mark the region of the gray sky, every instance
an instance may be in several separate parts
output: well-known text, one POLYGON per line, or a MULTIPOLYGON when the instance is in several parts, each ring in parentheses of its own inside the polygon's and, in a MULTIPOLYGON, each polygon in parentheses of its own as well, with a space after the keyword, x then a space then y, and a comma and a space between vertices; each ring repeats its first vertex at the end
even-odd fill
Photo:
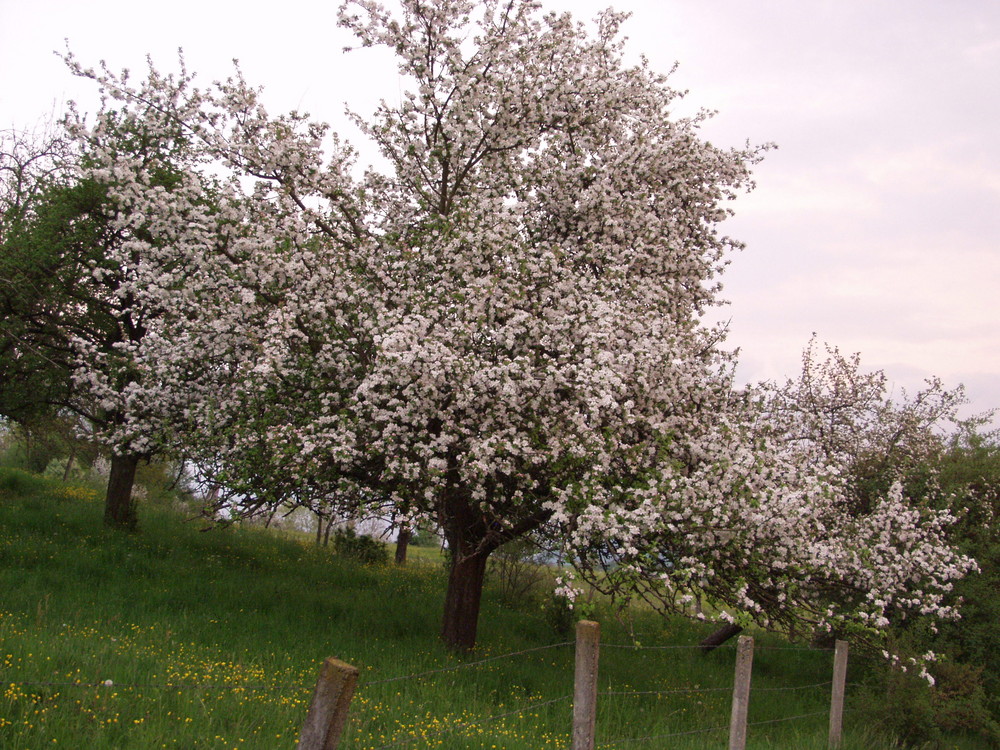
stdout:
MULTIPOLYGON (((731 319, 730 345, 741 347, 741 380, 778 379, 797 374, 802 350, 813 333, 847 353, 859 351, 866 367, 884 369, 898 387, 918 388, 926 376, 938 375, 949 385, 966 384, 972 403, 967 413, 1000 406, 1000 40, 1000 1, 980 0, 616 0, 614 7, 634 13, 625 28, 631 53, 646 53, 654 67, 666 71, 677 60, 674 87, 689 90, 683 107, 719 110, 704 132, 717 145, 775 142, 778 146, 756 170, 758 190, 737 202, 724 231, 748 243, 725 275, 726 318, 731 319)), ((366 114, 380 98, 397 99, 400 85, 392 61, 370 51, 342 54, 350 40, 335 24, 337 1, 178 0, 169 5, 120 0, 0 0, 0 127, 32 127, 74 98, 85 111, 97 108, 93 85, 72 79, 53 51, 69 46, 84 64, 107 63, 143 75, 148 52, 160 68, 174 68, 178 46, 203 83, 227 76, 237 57, 249 82, 265 87, 265 101, 274 113, 296 107, 330 123, 353 143, 360 141, 343 117, 344 103, 366 114)), ((548 0, 544 6, 590 19, 609 0, 548 0)))

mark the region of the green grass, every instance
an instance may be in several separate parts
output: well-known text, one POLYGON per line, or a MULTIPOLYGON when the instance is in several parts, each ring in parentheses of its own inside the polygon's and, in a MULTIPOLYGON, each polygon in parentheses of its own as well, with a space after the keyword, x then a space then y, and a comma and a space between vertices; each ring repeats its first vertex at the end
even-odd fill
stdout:
MULTIPOLYGON (((460 657, 445 652, 437 638, 445 575, 436 550, 420 551, 405 568, 359 566, 297 541, 254 528, 202 529, 201 521, 187 521, 165 510, 143 508, 139 534, 105 530, 96 491, 0 468, 0 747, 10 750, 45 748, 293 748, 322 659, 335 655, 362 670, 342 748, 412 747, 525 749, 566 748, 569 743, 574 652, 554 633, 534 600, 510 607, 491 589, 485 595, 477 652, 460 657), (452 670, 446 668, 528 650, 523 654, 452 670)), ((688 649, 636 649, 616 618, 603 614, 599 689, 603 694, 691 689, 685 694, 603 695, 599 698, 598 745, 619 748, 725 748, 727 731, 632 742, 627 740, 728 725, 733 650, 726 647, 706 656, 688 649)), ((774 690, 829 681, 831 656, 825 652, 767 649, 787 645, 765 635, 755 659, 751 723, 825 711, 829 689, 774 690)), ((826 715, 750 727, 748 748, 826 748, 826 715)), ((703 637, 707 627, 635 611, 631 624, 643 646, 690 646, 703 637)), ((848 714, 844 750, 893 747, 848 714)))

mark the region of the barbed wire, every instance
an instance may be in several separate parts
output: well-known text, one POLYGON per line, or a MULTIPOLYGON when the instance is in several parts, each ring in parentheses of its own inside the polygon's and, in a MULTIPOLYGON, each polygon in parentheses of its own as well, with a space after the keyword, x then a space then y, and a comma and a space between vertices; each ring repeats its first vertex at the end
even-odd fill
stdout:
POLYGON ((559 697, 540 702, 530 703, 520 707, 503 713, 490 716, 483 719, 458 722, 450 726, 432 733, 424 733, 418 736, 403 738, 374 748, 371 750, 384 750, 388 748, 398 747, 420 741, 424 741, 472 726, 477 726, 532 710, 569 700, 571 696, 565 695, 559 697))
MULTIPOLYGON (((731 729, 729 725, 719 725, 713 727, 675 732, 632 738, 623 738, 598 745, 597 748, 613 748, 621 745, 684 736, 714 732, 731 729)), ((828 711, 820 711, 788 717, 746 723, 746 728, 790 721, 822 715, 827 715, 828 711)))
POLYGON ((729 729, 729 725, 722 725, 714 727, 667 733, 635 738, 623 738, 596 746, 599 748, 614 748, 624 744, 676 737, 715 732, 729 729))
MULTIPOLYGON (((628 644, 602 643, 599 644, 601 648, 615 648, 637 650, 706 650, 698 645, 652 645, 648 646, 639 644, 628 644)), ((712 650, 723 649, 734 649, 736 645, 730 644, 724 644, 716 647, 712 650)))
POLYGON ((174 689, 245 690, 268 691, 286 690, 293 691, 312 690, 310 686, 301 684, 279 685, 268 685, 209 683, 171 683, 153 684, 121 683, 110 680, 94 682, 19 681, 2 680, 0 685, 20 687, 56 687, 89 688, 140 689, 174 689))
POLYGON ((785 717, 774 719, 757 721, 748 723, 747 727, 771 724, 779 723, 817 716, 823 715, 828 716, 830 711, 824 710, 789 717, 785 717))
MULTIPOLYGON (((312 687, 299 684, 270 685, 256 684, 193 683, 124 683, 108 680, 84 682, 76 681, 28 681, 2 680, 1 684, 19 687, 52 687, 93 688, 112 687, 123 689, 234 689, 267 691, 278 690, 306 690, 312 687)), ((412 674, 377 680, 357 683, 358 688, 423 677, 433 674, 457 670, 468 667, 473 667, 499 660, 574 644, 568 641, 490 657, 473 662, 459 664, 412 674)))
POLYGON ((412 674, 376 680, 367 681, 358 683, 358 688, 367 687, 388 683, 419 678, 435 674, 473 667, 499 660, 536 652, 572 645, 574 643, 568 641, 546 646, 537 647, 486 658, 481 660, 434 669, 412 674))
MULTIPOLYGON (((699 644, 689 645, 645 645, 634 643, 630 644, 614 643, 601 643, 600 648, 616 648, 638 650, 697 650, 707 652, 718 650, 730 650, 738 648, 736 644, 720 644, 716 646, 706 647, 699 644)), ((776 646, 760 645, 755 643, 754 648, 755 653, 765 651, 795 651, 825 653, 833 653, 836 649, 823 647, 801 646, 776 646)))
MULTIPOLYGON (((674 688, 659 690, 635 691, 607 691, 599 692, 598 696, 634 696, 653 695, 684 694, 708 692, 729 692, 733 690, 733 685, 728 686, 710 687, 674 688)), ((832 685, 832 681, 804 685, 783 687, 753 687, 753 692, 793 691, 813 689, 832 685)))
POLYGON ((599 692, 597 696, 631 696, 654 695, 679 694, 685 694, 703 692, 731 692, 733 689, 732 685, 722 687, 684 688, 658 690, 640 691, 609 691, 599 692))
POLYGON ((824 682, 798 686, 776 687, 756 687, 752 688, 752 692, 764 692, 787 691, 804 690, 822 687, 832 686, 832 679, 824 682))

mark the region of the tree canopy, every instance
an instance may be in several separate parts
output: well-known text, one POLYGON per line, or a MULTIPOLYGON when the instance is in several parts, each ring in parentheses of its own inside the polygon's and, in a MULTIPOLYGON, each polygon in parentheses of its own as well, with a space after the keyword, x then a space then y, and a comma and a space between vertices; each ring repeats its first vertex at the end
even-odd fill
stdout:
MULTIPOLYGON (((495 549, 530 532, 543 533, 586 572, 613 560, 604 572, 665 602, 704 588, 764 623, 805 614, 816 625, 852 623, 875 634, 887 615, 906 608, 953 615, 943 602, 950 583, 972 564, 946 545, 947 514, 913 509, 894 486, 859 514, 848 508, 838 460, 771 427, 761 400, 732 386, 733 354, 722 348, 723 331, 705 325, 702 314, 717 301, 719 272, 738 243, 718 231, 729 199, 750 186, 750 169, 765 149, 719 149, 700 137, 702 116, 678 118, 668 77, 624 60, 620 13, 604 12, 591 28, 523 1, 404 0, 397 18, 373 1, 344 2, 340 20, 365 45, 384 45, 396 53, 407 93, 358 123, 392 168, 357 173, 352 150, 302 113, 273 117, 239 74, 204 90, 189 72, 166 76, 153 68, 142 82, 67 60, 75 73, 97 80, 115 106, 70 129, 89 156, 81 178, 103 185, 117 208, 115 227, 129 238, 107 253, 129 275, 123 288, 158 312, 139 344, 124 346, 145 376, 133 390, 144 407, 128 414, 129 430, 198 448, 227 485, 269 503, 293 495, 357 502, 358 497, 390 498, 400 516, 439 522, 452 553, 442 637, 455 648, 472 648, 486 561, 495 549), (168 187, 155 179, 158 161, 107 136, 120 121, 147 142, 177 146, 168 187)), ((75 378, 101 388, 98 370, 84 362, 75 378)))

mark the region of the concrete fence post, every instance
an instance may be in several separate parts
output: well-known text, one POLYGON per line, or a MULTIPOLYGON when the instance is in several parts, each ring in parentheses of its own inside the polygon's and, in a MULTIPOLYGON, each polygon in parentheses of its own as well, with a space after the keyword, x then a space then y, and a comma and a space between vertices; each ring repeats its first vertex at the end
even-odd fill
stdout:
POLYGON ((836 750, 840 747, 842 739, 842 720, 844 704, 845 687, 849 647, 847 641, 837 640, 835 644, 829 734, 829 750, 836 750))
POLYGON ((573 718, 572 750, 593 750, 595 738, 596 704, 600 627, 598 622, 581 620, 576 624, 575 671, 573 718))
POLYGON ((754 639, 750 636, 741 636, 738 641, 735 672, 730 729, 729 750, 746 750, 747 720, 753 657, 754 639))
POLYGON ((327 658, 321 667, 311 704, 301 730, 297 750, 336 750, 343 730, 346 724, 348 709, 357 681, 358 669, 337 659, 327 658))

